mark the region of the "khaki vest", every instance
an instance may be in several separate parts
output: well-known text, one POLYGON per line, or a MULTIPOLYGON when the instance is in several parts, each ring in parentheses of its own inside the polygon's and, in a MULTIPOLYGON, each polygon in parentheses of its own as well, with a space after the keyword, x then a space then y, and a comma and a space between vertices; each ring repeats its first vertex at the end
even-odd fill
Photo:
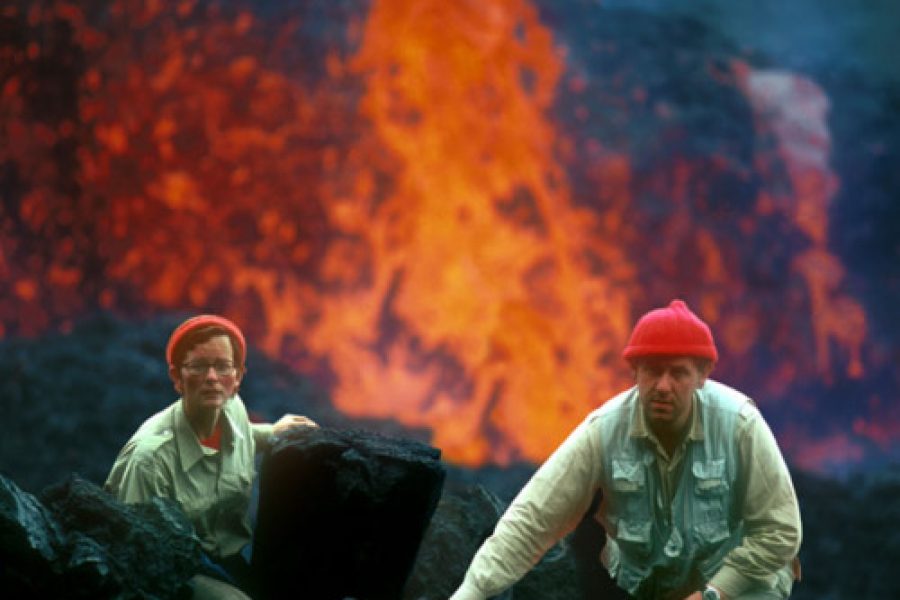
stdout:
POLYGON ((725 555, 741 542, 742 527, 735 493, 741 479, 734 432, 741 414, 756 410, 751 400, 738 391, 708 379, 703 388, 697 391, 704 435, 704 440, 688 439, 681 474, 670 510, 663 494, 655 451, 647 438, 629 436, 639 401, 636 387, 613 399, 601 429, 605 500, 603 510, 603 518, 608 534, 618 544, 619 562, 616 578, 618 585, 637 598, 659 598, 694 581, 707 582, 720 568, 725 555))

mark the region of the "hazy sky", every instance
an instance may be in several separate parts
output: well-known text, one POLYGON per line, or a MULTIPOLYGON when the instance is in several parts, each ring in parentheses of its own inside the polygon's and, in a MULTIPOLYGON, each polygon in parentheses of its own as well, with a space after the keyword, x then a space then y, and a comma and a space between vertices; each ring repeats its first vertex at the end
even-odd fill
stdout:
POLYGON ((800 70, 851 67, 875 77, 900 82, 900 67, 896 58, 900 53, 900 3, 895 0, 867 0, 860 2, 841 0, 758 0, 751 2, 724 0, 602 0, 600 4, 608 8, 638 8, 654 12, 682 14, 707 22, 733 38, 739 45, 778 57, 778 63, 800 70))

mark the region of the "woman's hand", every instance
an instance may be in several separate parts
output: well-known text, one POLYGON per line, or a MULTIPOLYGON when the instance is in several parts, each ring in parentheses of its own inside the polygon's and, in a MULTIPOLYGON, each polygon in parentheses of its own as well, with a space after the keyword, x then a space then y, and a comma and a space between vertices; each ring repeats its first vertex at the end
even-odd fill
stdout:
POLYGON ((278 435, 282 434, 291 429, 299 427, 318 427, 317 423, 307 417, 298 415, 286 414, 273 425, 273 430, 274 434, 278 435))

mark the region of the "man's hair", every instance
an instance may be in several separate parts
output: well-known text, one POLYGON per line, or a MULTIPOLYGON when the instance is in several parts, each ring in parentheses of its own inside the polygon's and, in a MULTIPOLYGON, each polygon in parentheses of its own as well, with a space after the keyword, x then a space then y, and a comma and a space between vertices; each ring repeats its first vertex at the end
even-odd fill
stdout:
POLYGON ((707 373, 711 371, 713 365, 713 361, 707 358, 701 357, 691 357, 693 360, 698 371, 702 373, 707 373))
POLYGON ((244 363, 244 358, 241 350, 242 346, 233 334, 223 327, 216 325, 204 325, 191 330, 178 340, 172 350, 172 362, 175 367, 181 367, 188 352, 198 345, 218 336, 224 335, 228 337, 231 344, 234 364, 240 371, 244 363))

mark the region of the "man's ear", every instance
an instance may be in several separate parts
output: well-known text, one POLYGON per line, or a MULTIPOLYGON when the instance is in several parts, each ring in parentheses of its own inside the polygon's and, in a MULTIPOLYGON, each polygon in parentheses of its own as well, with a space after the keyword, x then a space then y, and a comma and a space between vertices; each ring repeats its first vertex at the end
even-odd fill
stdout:
POLYGON ((700 383, 698 387, 703 387, 705 384, 708 377, 712 371, 715 364, 710 361, 704 363, 702 368, 700 372, 700 383))
POLYGON ((183 394, 183 387, 179 368, 173 366, 169 368, 169 376, 173 383, 174 388, 179 394, 183 394))

